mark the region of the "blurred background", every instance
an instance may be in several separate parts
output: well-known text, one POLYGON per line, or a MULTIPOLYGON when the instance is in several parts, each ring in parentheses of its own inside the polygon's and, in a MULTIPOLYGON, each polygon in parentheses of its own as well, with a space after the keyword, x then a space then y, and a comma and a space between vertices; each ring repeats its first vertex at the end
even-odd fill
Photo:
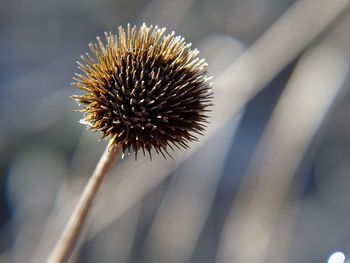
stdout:
POLYGON ((88 50, 88 44, 106 31, 116 32, 119 25, 157 24, 181 35, 201 51, 200 56, 207 60, 214 83, 215 104, 207 133, 188 150, 174 153, 174 160, 140 158, 137 162, 127 157, 120 161, 106 179, 90 216, 82 238, 70 262, 164 262, 171 263, 292 262, 339 263, 350 262, 350 92, 349 73, 350 49, 350 1, 344 0, 176 0, 103 0, 71 1, 18 0, 1 2, 0 21, 0 263, 44 262, 58 237, 84 186, 106 145, 106 141, 97 141, 100 135, 92 133, 79 123, 80 113, 75 112, 77 105, 68 97, 79 92, 70 87, 78 58, 88 50))

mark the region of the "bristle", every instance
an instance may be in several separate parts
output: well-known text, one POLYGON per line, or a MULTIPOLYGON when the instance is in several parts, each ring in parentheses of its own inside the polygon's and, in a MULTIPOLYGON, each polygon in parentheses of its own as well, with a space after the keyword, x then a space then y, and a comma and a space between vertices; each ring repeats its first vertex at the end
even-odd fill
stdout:
POLYGON ((173 149, 172 145, 178 148, 188 148, 188 142, 197 140, 193 133, 201 135, 207 121, 206 113, 211 105, 212 96, 210 78, 206 76, 207 72, 207 65, 205 61, 197 57, 199 51, 190 49, 190 44, 185 43, 184 38, 174 36, 174 32, 164 36, 165 29, 143 24, 139 30, 128 25, 126 30, 119 26, 117 36, 105 32, 106 44, 97 36, 97 44, 89 44, 92 55, 88 53, 81 58, 83 62, 78 62, 78 67, 85 75, 75 74, 73 86, 85 92, 83 95, 72 96, 78 103, 86 106, 82 110, 85 114, 82 123, 88 124, 89 129, 101 132, 103 138, 109 138, 113 144, 121 145, 123 152, 132 150, 136 160, 138 150, 142 149, 144 156, 146 150, 151 158, 152 149, 166 157, 165 154, 171 157, 167 148, 173 149))

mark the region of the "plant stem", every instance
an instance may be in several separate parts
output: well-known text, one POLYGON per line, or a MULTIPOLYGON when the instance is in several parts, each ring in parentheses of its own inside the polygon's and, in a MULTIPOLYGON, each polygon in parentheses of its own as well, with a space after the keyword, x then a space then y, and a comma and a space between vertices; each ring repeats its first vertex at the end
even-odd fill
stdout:
POLYGON ((108 171, 110 170, 116 158, 120 153, 120 148, 116 146, 112 146, 108 145, 101 157, 93 173, 86 185, 81 197, 71 215, 70 218, 55 247, 47 259, 46 263, 63 263, 67 261, 75 247, 79 236, 92 204, 99 190, 101 184, 108 171))

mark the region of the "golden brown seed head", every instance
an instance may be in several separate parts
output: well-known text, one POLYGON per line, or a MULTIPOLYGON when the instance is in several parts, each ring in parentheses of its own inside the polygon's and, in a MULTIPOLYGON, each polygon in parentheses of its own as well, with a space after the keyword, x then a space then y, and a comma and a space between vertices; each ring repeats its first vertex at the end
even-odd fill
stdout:
POLYGON ((111 33, 105 33, 106 45, 97 37, 97 43, 88 45, 93 53, 81 57, 84 63, 78 62, 79 68, 84 74, 76 74, 73 86, 84 91, 83 95, 72 96, 79 104, 83 104, 84 119, 82 121, 87 124, 90 129, 101 132, 104 138, 109 138, 112 144, 117 144, 121 146, 123 151, 132 149, 136 157, 139 149, 148 151, 151 156, 152 147, 165 157, 164 152, 170 155, 167 150, 173 146, 187 148, 189 142, 197 139, 192 133, 200 134, 204 130, 207 117, 205 114, 211 104, 212 95, 207 72, 207 64, 198 58, 198 51, 190 49, 190 44, 185 43, 182 37, 176 37, 172 34, 164 35, 165 29, 156 27, 143 25, 139 30, 128 25, 127 32, 120 26, 118 36, 111 33))

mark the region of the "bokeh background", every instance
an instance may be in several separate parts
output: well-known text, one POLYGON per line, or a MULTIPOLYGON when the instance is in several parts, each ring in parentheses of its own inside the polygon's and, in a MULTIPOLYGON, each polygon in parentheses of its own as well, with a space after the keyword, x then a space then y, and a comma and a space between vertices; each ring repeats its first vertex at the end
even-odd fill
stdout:
POLYGON ((282 262, 339 263, 350 262, 350 91, 349 74, 350 48, 350 1, 344 0, 176 0, 84 0, 70 1, 17 0, 0 2, 0 263, 44 262, 58 237, 80 193, 106 145, 106 141, 97 141, 100 135, 92 133, 79 123, 80 114, 74 111, 78 106, 68 97, 78 92, 70 87, 77 61, 89 43, 106 31, 116 32, 119 25, 157 24, 184 36, 208 62, 214 83, 215 103, 207 133, 187 151, 176 153, 174 160, 140 158, 137 162, 127 157, 119 161, 104 183, 80 242, 70 262, 153 262, 181 263, 282 262))

